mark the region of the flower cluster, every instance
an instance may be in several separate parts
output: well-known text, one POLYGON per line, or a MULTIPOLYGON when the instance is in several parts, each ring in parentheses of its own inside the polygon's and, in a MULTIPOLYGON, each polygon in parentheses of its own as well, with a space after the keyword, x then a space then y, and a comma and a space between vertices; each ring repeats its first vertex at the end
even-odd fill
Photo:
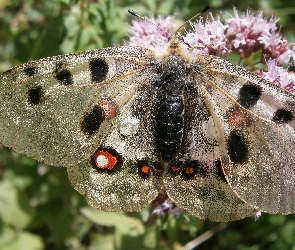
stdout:
POLYGON ((176 206, 175 205, 172 200, 170 200, 165 190, 162 190, 158 195, 156 199, 153 202, 154 209, 152 213, 153 214, 161 215, 172 214, 178 217, 180 215, 184 212, 176 206))
POLYGON ((293 73, 288 72, 288 70, 280 66, 278 66, 276 61, 272 59, 271 59, 266 62, 267 65, 268 71, 257 70, 256 73, 265 79, 270 81, 292 92, 295 92, 295 74, 293 73))
POLYGON ((146 21, 138 22, 134 20, 132 21, 132 25, 129 31, 130 38, 129 45, 134 46, 142 46, 153 49, 160 50, 164 48, 168 41, 169 36, 167 32, 165 32, 157 27, 152 23, 154 23, 161 27, 165 30, 169 31, 176 27, 173 22, 174 16, 169 16, 165 18, 159 16, 156 20, 152 17, 149 19, 151 23, 146 21))
POLYGON ((228 26, 221 23, 219 16, 218 15, 215 20, 211 13, 210 15, 210 20, 203 22, 202 18, 197 23, 191 23, 192 31, 187 32, 186 36, 184 37, 184 41, 194 48, 193 52, 195 56, 202 54, 209 54, 219 56, 225 54, 227 50, 226 45, 228 44, 228 40, 224 32, 228 26))
MULTIPOLYGON (((280 31, 277 25, 278 20, 273 17, 269 19, 263 17, 263 13, 261 10, 256 14, 252 11, 248 10, 246 13, 239 16, 238 12, 234 7, 234 16, 227 19, 222 23, 218 15, 214 18, 210 12, 206 21, 202 18, 191 24, 191 29, 186 32, 183 37, 183 42, 191 47, 194 55, 207 54, 218 56, 223 56, 233 53, 238 53, 240 57, 240 61, 251 56, 260 50, 261 54, 260 61, 268 66, 268 72, 256 71, 260 76, 277 84, 291 91, 295 92, 295 86, 294 75, 289 73, 286 69, 282 68, 282 65, 289 65, 294 62, 295 54, 295 50, 280 33, 280 31)), ((158 51, 163 49, 168 41, 169 33, 175 33, 174 16, 169 16, 165 18, 161 17, 148 19, 168 31, 165 32, 154 25, 146 21, 133 21, 132 26, 129 31, 130 40, 127 44, 133 46, 143 46, 158 51)))

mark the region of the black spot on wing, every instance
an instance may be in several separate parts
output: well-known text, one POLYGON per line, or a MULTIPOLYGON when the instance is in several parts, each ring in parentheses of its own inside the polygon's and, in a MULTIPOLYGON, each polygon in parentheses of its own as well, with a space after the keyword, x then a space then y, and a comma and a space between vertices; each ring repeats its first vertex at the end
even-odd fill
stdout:
POLYGON ((64 69, 59 71, 58 71, 55 76, 55 77, 59 82, 60 84, 68 86, 73 84, 73 77, 70 71, 66 69, 64 69))
POLYGON ((23 70, 26 75, 30 77, 34 76, 37 72, 37 68, 32 66, 30 67, 24 68, 24 70, 23 70))
POLYGON ((89 67, 90 65, 91 78, 93 82, 100 82, 106 79, 109 69, 107 62, 102 58, 97 58, 99 59, 95 59, 91 61, 89 67))
POLYGON ((247 161, 248 157, 249 150, 248 148, 248 144, 246 140, 243 135, 239 133, 235 130, 232 130, 227 140, 227 148, 230 159, 233 163, 242 163, 247 161))
POLYGON ((249 108, 255 105, 259 99, 262 93, 262 89, 260 86, 252 84, 246 84, 242 86, 239 92, 239 96, 238 101, 242 106, 248 109, 249 108))
POLYGON ((36 86, 32 87, 32 88, 28 90, 28 102, 32 104, 36 105, 40 104, 42 100, 44 95, 44 91, 41 86, 36 86))
POLYGON ((94 106, 91 111, 84 116, 80 124, 81 129, 84 134, 87 135, 93 135, 98 130, 102 123, 105 119, 103 110, 99 107, 98 106, 94 106))
POLYGON ((288 123, 289 122, 294 119, 294 116, 291 111, 281 108, 283 109, 278 109, 274 114, 272 120, 273 121, 278 124, 288 123))

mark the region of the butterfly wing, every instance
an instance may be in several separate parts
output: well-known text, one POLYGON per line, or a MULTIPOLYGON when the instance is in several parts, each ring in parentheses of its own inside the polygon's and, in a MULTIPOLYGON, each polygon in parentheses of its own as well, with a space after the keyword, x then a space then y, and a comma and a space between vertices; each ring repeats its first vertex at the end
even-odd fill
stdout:
POLYGON ((51 165, 73 165, 89 157, 116 125, 115 120, 116 115, 135 91, 137 85, 144 81, 148 76, 137 73, 143 70, 146 60, 154 57, 154 53, 145 48, 133 47, 114 47, 42 59, 14 67, 1 75, 0 96, 0 140, 4 145, 13 149, 17 152, 28 156, 51 165))
POLYGON ((198 75, 194 80, 199 91, 195 94, 191 91, 187 91, 183 100, 191 100, 188 103, 189 114, 186 114, 186 125, 181 150, 176 160, 167 166, 164 176, 164 186, 170 198, 174 201, 176 205, 190 214, 198 217, 202 219, 208 219, 214 221, 224 221, 237 220, 254 214, 254 208, 246 204, 235 194, 225 178, 221 168, 221 154, 219 146, 220 128, 221 125, 211 107, 208 99, 201 87, 204 83, 204 79, 198 75))
POLYGON ((229 183, 240 198, 262 211, 287 214, 295 212, 295 160, 294 156, 295 144, 295 96, 291 93, 280 88, 240 67, 218 58, 210 56, 202 56, 198 58, 198 63, 208 82, 207 88, 215 111, 222 126, 222 140, 220 144, 222 157, 221 161, 223 170, 229 183))
POLYGON ((154 55, 149 49, 135 47, 116 47, 97 50, 43 59, 18 66, 6 72, 1 75, 0 98, 1 102, 0 127, 0 139, 4 145, 12 148, 18 152, 52 165, 63 165, 68 167, 69 178, 75 189, 85 196, 88 203, 93 206, 108 211, 137 211, 146 206, 155 198, 162 187, 161 169, 150 160, 154 158, 150 140, 148 119, 144 119, 148 110, 141 110, 142 115, 138 116, 138 105, 141 101, 149 103, 153 91, 148 86, 147 82, 153 73, 145 69, 146 62, 153 59, 154 55))
MULTIPOLYGON (((163 169, 157 161, 157 157, 154 151, 154 140, 152 127, 153 125, 152 113, 149 109, 149 104, 153 102, 154 89, 143 80, 142 84, 121 110, 117 117, 117 124, 107 136, 90 158, 76 165, 67 168, 71 183, 80 193, 86 197, 86 201, 92 206, 107 211, 138 211, 142 208, 148 206, 157 196, 159 192, 163 187, 162 176, 163 169)), ((152 72, 145 71, 144 74, 152 75, 152 72)))

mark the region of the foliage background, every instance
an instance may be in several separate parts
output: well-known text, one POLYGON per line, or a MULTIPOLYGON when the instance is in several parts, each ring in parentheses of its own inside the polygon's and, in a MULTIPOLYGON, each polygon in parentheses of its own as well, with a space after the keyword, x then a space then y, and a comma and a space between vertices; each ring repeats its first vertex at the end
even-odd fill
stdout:
MULTIPOLYGON (((256 223, 253 217, 239 221, 226 223, 215 223, 188 216, 189 222, 183 215, 178 219, 170 217, 149 221, 149 208, 144 209, 139 213, 107 213, 90 208, 85 202, 83 197, 74 190, 69 183, 65 168, 50 167, 15 153, 8 149, 0 146, 0 249, 151 249, 190 249, 186 244, 194 240, 199 243, 205 240, 197 249, 295 249, 295 215, 263 215, 256 223)), ((12 1, 0 0, 0 72, 18 64, 43 57, 110 46, 122 43, 122 39, 126 38, 127 24, 133 18, 126 12, 129 7, 142 15, 175 13, 179 19, 185 20, 202 10, 210 1, 172 0, 161 1, 153 0, 146 1, 124 0, 81 1, 75 0, 40 0, 12 1)), ((232 5, 236 6, 240 13, 247 10, 248 5, 255 10, 262 8, 266 17, 274 14, 279 17, 283 35, 290 41, 294 41, 295 13, 295 2, 280 0, 255 0, 233 1, 211 0, 211 12, 216 13, 227 11, 232 14, 232 5)))

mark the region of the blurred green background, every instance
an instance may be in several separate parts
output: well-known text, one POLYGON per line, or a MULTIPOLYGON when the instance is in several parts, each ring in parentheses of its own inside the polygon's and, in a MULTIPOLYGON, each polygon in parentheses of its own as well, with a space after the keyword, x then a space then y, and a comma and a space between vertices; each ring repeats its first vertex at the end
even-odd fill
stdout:
MULTIPOLYGON (((65 168, 51 167, 17 154, 10 150, 0 146, 0 249, 149 249, 192 249, 186 244, 194 240, 200 244, 196 249, 295 249, 295 215, 264 215, 255 223, 253 216, 240 221, 225 223, 216 223, 200 220, 188 215, 177 218, 170 216, 149 221, 150 208, 143 209, 140 213, 108 213, 96 210, 88 206, 81 195, 73 189, 69 182, 65 168)), ((282 0, 261 0, 227 1, 217 0, 207 1, 175 0, 159 1, 153 0, 145 1, 123 0, 112 1, 108 0, 96 1, 50 0, 45 1, 29 0, 24 1, 16 0, 9 1, 0 0, 0 73, 18 64, 43 57, 121 44, 123 39, 127 39, 126 32, 133 17, 126 12, 130 8, 144 16, 152 14, 176 14, 177 18, 185 20, 199 12, 208 4, 212 5, 211 12, 216 14, 221 11, 231 13, 234 4, 241 13, 249 7, 255 10, 263 9, 265 16, 275 15, 280 18, 279 25, 282 25, 282 32, 290 42, 294 42, 295 12, 295 2, 282 0)))

